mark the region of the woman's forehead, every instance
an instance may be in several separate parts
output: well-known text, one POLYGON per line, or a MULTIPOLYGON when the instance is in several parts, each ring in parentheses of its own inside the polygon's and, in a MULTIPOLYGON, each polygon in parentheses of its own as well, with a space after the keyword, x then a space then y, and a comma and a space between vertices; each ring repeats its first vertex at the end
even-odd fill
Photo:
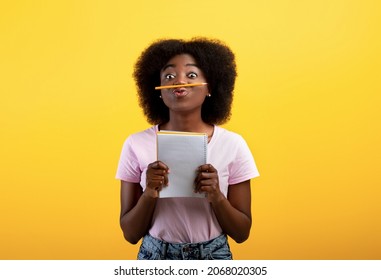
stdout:
POLYGON ((175 68, 179 66, 192 67, 198 67, 198 65, 193 57, 194 56, 192 56, 188 54, 180 54, 171 58, 164 66, 161 71, 163 71, 167 69, 168 68, 175 68))

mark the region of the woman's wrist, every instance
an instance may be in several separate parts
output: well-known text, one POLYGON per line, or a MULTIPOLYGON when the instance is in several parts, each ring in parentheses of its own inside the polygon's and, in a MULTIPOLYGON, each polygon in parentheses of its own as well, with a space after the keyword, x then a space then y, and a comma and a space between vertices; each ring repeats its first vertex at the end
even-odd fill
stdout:
POLYGON ((209 199, 210 203, 214 206, 216 207, 222 204, 226 200, 227 200, 226 198, 220 190, 218 194, 214 194, 212 198, 209 199))
POLYGON ((149 198, 151 198, 155 199, 159 197, 159 195, 158 191, 150 188, 146 188, 143 193, 142 196, 149 198))

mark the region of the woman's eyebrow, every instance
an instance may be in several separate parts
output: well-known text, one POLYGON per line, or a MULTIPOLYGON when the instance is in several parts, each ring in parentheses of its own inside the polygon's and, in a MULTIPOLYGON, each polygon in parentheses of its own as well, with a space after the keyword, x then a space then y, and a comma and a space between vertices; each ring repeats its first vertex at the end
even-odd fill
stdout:
MULTIPOLYGON (((175 68, 177 66, 174 64, 168 64, 164 66, 161 71, 165 71, 166 69, 171 67, 175 68)), ((198 68, 198 65, 197 64, 189 63, 188 64, 184 65, 188 67, 189 66, 193 66, 198 68)))
POLYGON ((175 67, 175 65, 173 64, 168 64, 164 66, 161 71, 165 71, 167 68, 171 67, 175 67))

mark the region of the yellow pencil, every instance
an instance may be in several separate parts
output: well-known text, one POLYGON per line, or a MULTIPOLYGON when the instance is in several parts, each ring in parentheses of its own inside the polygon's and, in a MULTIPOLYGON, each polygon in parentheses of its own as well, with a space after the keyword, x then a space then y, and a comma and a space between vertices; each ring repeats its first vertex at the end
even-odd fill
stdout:
POLYGON ((191 84, 183 84, 173 85, 163 86, 159 86, 155 87, 155 90, 165 89, 176 88, 187 87, 191 87, 198 86, 207 85, 207 83, 195 83, 191 84))

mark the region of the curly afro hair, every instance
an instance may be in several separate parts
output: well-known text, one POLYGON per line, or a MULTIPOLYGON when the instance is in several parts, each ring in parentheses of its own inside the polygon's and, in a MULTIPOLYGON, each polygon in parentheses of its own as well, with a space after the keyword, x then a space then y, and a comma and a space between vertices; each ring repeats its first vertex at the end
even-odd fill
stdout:
POLYGON ((235 57, 230 48, 220 41, 215 39, 201 38, 194 38, 190 40, 166 39, 159 40, 155 42, 142 52, 135 65, 133 76, 136 82, 139 100, 139 103, 149 123, 154 124, 162 124, 169 121, 169 110, 160 98, 154 86, 160 86, 160 71, 172 57, 181 54, 189 54, 194 58, 198 66, 203 72, 208 83, 208 88, 212 95, 203 102, 201 114, 203 121, 209 124, 222 124, 229 120, 231 113, 231 109, 235 80, 237 75, 235 57))

